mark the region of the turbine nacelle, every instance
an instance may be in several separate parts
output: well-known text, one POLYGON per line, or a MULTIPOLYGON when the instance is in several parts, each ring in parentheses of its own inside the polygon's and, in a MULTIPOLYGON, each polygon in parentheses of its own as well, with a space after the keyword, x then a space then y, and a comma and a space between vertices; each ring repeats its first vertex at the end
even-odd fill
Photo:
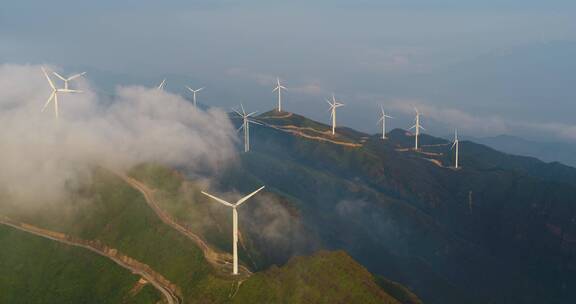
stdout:
POLYGON ((197 93, 203 90, 204 89, 203 87, 195 90, 187 86, 186 87, 187 89, 193 93, 193 102, 195 107, 197 105, 196 100, 196 93, 197 93))
MULTIPOLYGON (((65 80, 65 88, 57 88, 52 80, 49 76, 45 68, 41 67, 43 73, 48 82, 49 86, 51 87, 52 91, 48 99, 41 109, 41 112, 44 112, 45 110, 52 101, 54 102, 55 115, 57 119, 59 117, 58 100, 58 93, 81 93, 84 91, 79 90, 67 89, 67 81, 71 78, 73 79, 81 76, 86 73, 82 73, 74 75, 65 80)), ((64 79, 62 76, 57 74, 58 73, 52 72, 57 75, 58 78, 64 79)))
POLYGON ((278 107, 277 109, 280 113, 282 110, 282 90, 287 90, 287 88, 281 85, 279 77, 277 77, 277 86, 271 91, 274 92, 278 91, 278 107))
POLYGON ((457 144, 458 146, 459 142, 457 130, 455 130, 455 134, 452 146, 451 147, 452 150, 457 144))
POLYGON ((244 203, 249 199, 266 187, 264 185, 253 192, 243 197, 234 203, 231 203, 227 201, 210 194, 204 191, 201 191, 201 193, 211 198, 224 205, 232 208, 236 208, 243 204, 244 203))
POLYGON ((162 81, 157 87, 158 90, 163 90, 165 87, 166 83, 166 79, 165 77, 162 81))
POLYGON ((68 87, 68 82, 80 77, 86 74, 86 72, 84 72, 72 75, 68 77, 67 78, 54 71, 52 73, 57 77, 63 81, 64 81, 64 88, 67 89, 68 87))
POLYGON ((250 146, 249 141, 250 143, 249 132, 249 127, 250 123, 254 124, 263 125, 263 124, 254 120, 250 119, 250 117, 251 117, 257 113, 257 111, 249 113, 246 113, 246 112, 242 104, 241 105, 241 112, 235 109, 232 110, 243 119, 242 125, 237 129, 237 133, 238 132, 243 129, 244 129, 244 152, 249 152, 250 146))
POLYGON ((238 274, 238 229, 238 217, 237 208, 242 204, 255 195, 265 187, 263 186, 257 190, 242 198, 233 204, 227 201, 222 199, 203 191, 201 193, 207 196, 228 207, 232 207, 233 229, 233 240, 232 244, 233 258, 233 274, 236 275, 238 274))

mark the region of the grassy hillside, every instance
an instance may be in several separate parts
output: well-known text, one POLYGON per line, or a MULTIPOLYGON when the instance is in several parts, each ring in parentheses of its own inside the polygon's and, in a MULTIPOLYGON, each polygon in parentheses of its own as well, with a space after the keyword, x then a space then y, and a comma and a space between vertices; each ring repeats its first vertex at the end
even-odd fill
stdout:
MULTIPOLYGON (((300 303, 310 297, 316 298, 334 285, 321 276, 308 277, 308 270, 314 274, 330 264, 332 277, 343 290, 330 298, 342 303, 351 298, 364 299, 374 302, 382 298, 394 304, 394 297, 385 293, 375 282, 374 278, 353 260, 340 254, 333 256, 327 254, 292 261, 289 266, 265 271, 263 275, 255 274, 238 287, 237 280, 214 270, 205 260, 200 250, 195 244, 161 221, 146 204, 142 195, 116 176, 104 170, 96 170, 90 182, 78 188, 66 203, 46 204, 44 209, 31 212, 4 203, 2 213, 19 220, 88 240, 98 240, 111 247, 150 266, 180 288, 186 303, 269 303, 268 299, 285 298, 284 303, 300 303), (269 290, 259 290, 262 284, 269 286, 278 285, 278 280, 290 282, 291 286, 309 286, 302 290, 301 297, 288 297, 290 289, 281 285, 269 290), (62 216, 63 205, 68 209, 69 215, 62 216)), ((193 196, 181 196, 182 179, 165 168, 152 166, 144 166, 134 171, 145 177, 152 185, 161 189, 165 200, 184 200, 179 204, 166 205, 177 209, 187 202, 196 202, 193 196)), ((205 201, 204 207, 194 208, 194 215, 190 223, 213 233, 209 238, 220 242, 222 247, 227 247, 229 231, 204 227, 219 226, 204 219, 212 217, 209 203, 205 201)), ((30 296, 32 302, 46 300, 44 285, 33 283, 40 292, 30 296)), ((25 263, 34 250, 12 258, 15 265, 25 263)), ((58 280, 67 280, 67 276, 56 270, 49 269, 45 275, 54 277, 58 280)), ((64 266, 79 273, 81 264, 73 260, 64 266)), ((22 275, 43 278, 32 269, 22 269, 22 275)), ((94 279, 98 283, 101 278, 90 271, 80 281, 94 279)), ((12 286, 16 290, 26 289, 25 281, 15 281, 12 286)), ((155 301, 145 297, 150 290, 148 286, 147 291, 134 300, 155 301)), ((124 290, 132 287, 132 282, 117 282, 124 290)), ((94 287, 103 292, 110 288, 105 283, 94 287)), ((81 289, 74 294, 91 295, 91 290, 81 289)), ((109 303, 119 303, 123 301, 112 297, 109 303)), ((12 242, 20 242, 26 235, 21 236, 12 242)), ((105 267, 100 267, 101 271, 109 272, 105 267)), ((51 264, 39 259, 38 263, 51 264)), ((247 250, 243 257, 250 256, 247 250)), ((71 288, 76 289, 76 285, 71 284, 71 288)))
POLYGON ((281 268, 275 267, 260 273, 255 274, 252 278, 244 283, 235 298, 234 302, 243 303, 251 303, 251 300, 258 299, 257 303, 385 303, 389 304, 404 303, 420 303, 417 297, 412 295, 409 301, 399 301, 393 294, 404 300, 409 292, 399 286, 387 285, 393 291, 389 294, 378 286, 375 279, 369 272, 359 265, 344 252, 319 252, 310 257, 300 257, 294 258, 281 268))
POLYGON ((0 243, 3 247, 0 251, 0 303, 154 303, 161 299, 160 294, 152 286, 147 286, 135 295, 130 292, 140 278, 105 258, 83 249, 70 247, 5 226, 0 226, 0 243))
MULTIPOLYGON (((251 131, 252 152, 241 155, 242 165, 222 175, 220 182, 225 189, 250 189, 257 180, 294 199, 308 229, 316 231, 325 246, 332 249, 344 249, 371 271, 382 274, 412 288, 428 303, 512 302, 537 303, 543 301, 561 302, 574 296, 563 287, 574 283, 576 265, 572 240, 576 238, 576 226, 569 223, 576 211, 573 201, 576 197, 576 170, 557 164, 547 164, 531 158, 512 156, 469 142, 461 142, 461 170, 452 169, 453 155, 448 141, 426 135, 421 136, 421 152, 412 151, 414 137, 402 130, 392 130, 385 142, 377 135, 372 136, 347 129, 337 129, 337 137, 362 145, 357 147, 315 139, 272 127, 255 126, 251 131), (385 261, 395 261, 396 268, 385 261)), ((296 114, 282 118, 272 112, 256 118, 268 125, 278 126, 289 125, 297 129, 319 124, 296 114)))
POLYGON ((153 269, 181 288, 184 299, 189 303, 197 301, 222 302, 228 298, 228 291, 234 283, 232 279, 219 277, 205 260, 201 250, 185 237, 163 223, 146 204, 142 195, 119 178, 104 170, 96 170, 91 183, 82 187, 75 198, 67 203, 67 207, 82 204, 71 216, 63 217, 51 205, 40 212, 16 214, 13 209, 9 216, 53 230, 69 234, 87 240, 98 240, 119 251, 148 265, 153 269))

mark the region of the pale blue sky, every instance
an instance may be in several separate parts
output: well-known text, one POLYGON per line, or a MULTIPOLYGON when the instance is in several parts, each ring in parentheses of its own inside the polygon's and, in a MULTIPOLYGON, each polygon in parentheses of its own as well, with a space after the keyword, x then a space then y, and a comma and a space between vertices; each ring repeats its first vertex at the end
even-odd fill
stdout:
POLYGON ((280 75, 289 86, 286 108, 322 121, 328 119, 322 99, 334 91, 347 105, 339 116, 344 124, 364 130, 377 132, 372 117, 376 104, 386 104, 398 118, 391 126, 406 127, 411 122, 402 109, 420 103, 427 109, 429 130, 441 136, 455 125, 474 135, 506 133, 538 138, 552 134, 563 140, 576 140, 576 132, 558 135, 557 129, 576 125, 572 115, 576 110, 575 76, 576 32, 576 1, 530 1, 508 0, 466 1, 447 0, 427 1, 396 1, 376 0, 354 1, 331 0, 315 1, 124 1, 120 5, 113 1, 25 1, 4 2, 0 8, 0 61, 14 63, 52 63, 71 70, 88 69, 90 79, 108 91, 111 82, 153 84, 168 76, 168 90, 181 93, 183 83, 208 87, 201 98, 209 104, 230 107, 242 101, 255 110, 269 110, 274 102, 269 83, 274 76, 280 75), (489 118, 490 125, 482 125, 489 118))

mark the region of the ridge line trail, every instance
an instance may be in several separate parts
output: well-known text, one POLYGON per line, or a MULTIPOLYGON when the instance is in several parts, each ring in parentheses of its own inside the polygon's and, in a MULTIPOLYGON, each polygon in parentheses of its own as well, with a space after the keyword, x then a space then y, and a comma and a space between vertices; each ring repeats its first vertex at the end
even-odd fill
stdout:
POLYGON ((182 304, 182 298, 178 287, 165 278, 160 274, 155 272, 150 266, 119 252, 119 251, 102 244, 98 240, 94 241, 83 240, 78 238, 72 237, 63 233, 53 231, 10 219, 4 216, 0 215, 0 224, 6 225, 18 230, 70 246, 86 249, 111 260, 120 266, 130 271, 134 274, 139 275, 161 292, 168 304, 182 304))
MULTIPOLYGON (((230 254, 218 252, 207 244, 202 238, 179 223, 170 215, 163 210, 156 201, 154 197, 154 190, 150 188, 142 182, 126 175, 117 172, 113 172, 135 189, 139 191, 144 197, 146 202, 149 206, 163 222, 190 239, 201 249, 207 261, 217 269, 220 269, 227 265, 231 265, 232 257, 230 254)), ((243 276, 248 276, 253 273, 243 265, 239 265, 239 270, 241 271, 243 276)))
POLYGON ((322 131, 309 127, 300 127, 292 125, 277 125, 267 124, 265 125, 274 129, 295 135, 314 140, 319 141, 329 142, 333 144, 345 146, 355 148, 361 147, 364 145, 356 143, 340 141, 335 139, 327 138, 319 136, 310 135, 303 132, 302 130, 306 130, 315 132, 321 134, 331 136, 327 131, 322 131))

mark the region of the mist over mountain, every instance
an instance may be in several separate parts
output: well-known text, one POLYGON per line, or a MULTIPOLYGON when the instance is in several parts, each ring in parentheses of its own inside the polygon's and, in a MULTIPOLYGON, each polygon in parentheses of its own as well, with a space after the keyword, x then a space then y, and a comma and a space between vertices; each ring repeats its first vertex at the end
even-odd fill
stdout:
POLYGON ((567 0, 407 1, 375 0, 265 1, 261 0, 91 1, 55 1, 20 0, 3 3, 0 8, 0 303, 249 304, 349 304, 557 304, 576 303, 576 127, 574 120, 576 93, 576 2, 567 0))
POLYGON ((540 159, 547 162, 560 162, 573 167, 576 167, 576 144, 557 142, 544 142, 524 139, 519 137, 506 135, 501 135, 493 137, 482 137, 478 138, 468 137, 473 141, 484 144, 498 150, 511 154, 530 156, 540 159))

